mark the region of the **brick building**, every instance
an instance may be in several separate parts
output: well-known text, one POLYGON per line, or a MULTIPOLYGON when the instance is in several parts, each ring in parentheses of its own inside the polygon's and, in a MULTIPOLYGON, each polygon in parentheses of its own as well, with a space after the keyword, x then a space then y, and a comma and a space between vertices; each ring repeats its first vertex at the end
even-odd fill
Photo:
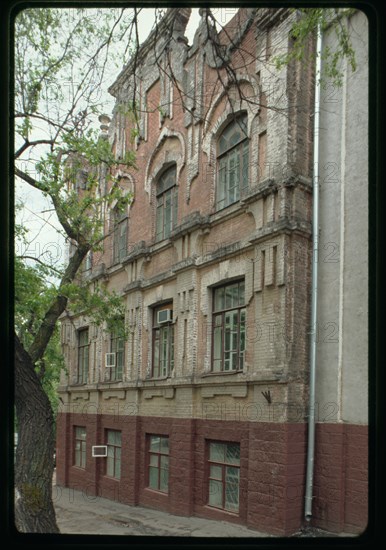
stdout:
MULTIPOLYGON (((59 391, 63 403, 57 422, 57 483, 130 504, 157 507, 174 514, 193 515, 241 523, 264 532, 285 536, 295 532, 303 525, 308 403, 308 348, 312 249, 311 245, 314 77, 312 64, 291 63, 278 71, 271 58, 292 46, 288 36, 295 14, 285 9, 240 9, 216 39, 218 48, 207 38, 214 33, 204 10, 192 46, 183 35, 191 9, 169 9, 156 33, 152 33, 109 90, 117 100, 112 119, 103 118, 102 137, 109 140, 118 160, 135 147, 138 170, 127 170, 123 163, 115 175, 121 188, 135 198, 123 214, 113 205, 105 215, 105 250, 88 258, 82 276, 92 285, 103 284, 123 297, 127 334, 124 338, 94 325, 88 316, 67 316, 62 318, 62 343, 68 369, 62 376, 59 391), (140 98, 139 132, 128 109, 136 92, 140 98), (222 59, 229 59, 235 73, 226 72, 222 59)), ((362 531, 367 517, 335 520, 325 488, 333 478, 329 479, 328 448, 322 448, 320 466, 316 455, 316 522, 328 529, 362 531)), ((344 433, 355 434, 360 419, 346 426, 336 417, 334 427, 318 418, 319 439, 334 437, 343 443, 344 433)), ((110 193, 110 182, 101 174, 99 193, 110 193)), ((337 498, 336 507, 344 511, 347 491, 341 490, 337 498)), ((359 492, 363 501, 367 493, 364 485, 359 492)))

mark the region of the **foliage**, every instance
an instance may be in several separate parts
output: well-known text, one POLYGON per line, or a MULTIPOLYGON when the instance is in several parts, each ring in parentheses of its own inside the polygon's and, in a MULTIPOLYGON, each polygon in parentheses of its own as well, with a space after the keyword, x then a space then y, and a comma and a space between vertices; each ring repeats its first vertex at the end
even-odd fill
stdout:
POLYGON ((343 73, 341 67, 341 63, 343 59, 347 59, 351 67, 352 71, 356 71, 356 64, 355 53, 351 43, 349 29, 343 21, 343 16, 348 17, 356 10, 352 9, 325 8, 321 7, 317 8, 303 8, 298 10, 292 9, 299 13, 299 17, 293 26, 291 32, 291 37, 293 40, 291 50, 286 54, 277 56, 275 59, 276 68, 280 68, 293 60, 307 60, 306 49, 309 37, 316 34, 319 25, 322 33, 324 33, 329 29, 336 33, 337 41, 337 48, 333 50, 327 45, 323 49, 321 82, 324 83, 328 80, 335 86, 340 87, 342 84, 343 73))
MULTIPOLYGON (((20 258, 15 258, 15 329, 26 350, 31 344, 46 310, 57 292, 56 286, 47 282, 48 269, 40 264, 33 266, 26 265, 20 258)), ((58 326, 56 327, 53 334, 41 360, 36 363, 36 371, 47 394, 54 412, 57 412, 58 400, 56 390, 61 370, 64 366, 63 356, 61 352, 58 326)))

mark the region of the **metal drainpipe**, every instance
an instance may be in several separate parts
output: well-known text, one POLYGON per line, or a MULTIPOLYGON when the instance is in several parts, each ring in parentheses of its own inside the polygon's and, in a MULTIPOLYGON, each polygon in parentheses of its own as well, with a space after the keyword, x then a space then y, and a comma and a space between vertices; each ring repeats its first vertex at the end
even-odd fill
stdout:
POLYGON ((314 459, 315 435, 315 381, 316 359, 316 326, 317 321, 318 267, 319 223, 319 143, 320 105, 320 93, 321 89, 320 80, 321 67, 322 37, 320 25, 318 26, 317 33, 316 58, 315 85, 314 125, 313 170, 313 220, 312 224, 313 238, 312 281, 310 356, 309 397, 308 432, 307 461, 305 500, 305 517, 308 522, 311 518, 312 514, 314 459))

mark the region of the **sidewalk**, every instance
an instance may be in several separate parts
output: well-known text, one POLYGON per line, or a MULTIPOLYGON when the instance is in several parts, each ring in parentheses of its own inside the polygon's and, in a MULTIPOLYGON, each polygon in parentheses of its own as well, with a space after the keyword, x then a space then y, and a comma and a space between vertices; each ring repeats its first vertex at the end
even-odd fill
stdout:
POLYGON ((56 512, 57 522, 61 533, 68 534, 128 535, 202 537, 265 537, 270 536, 245 527, 220 521, 190 517, 175 516, 165 512, 137 506, 133 507, 100 497, 89 496, 82 492, 53 485, 53 499, 56 512))

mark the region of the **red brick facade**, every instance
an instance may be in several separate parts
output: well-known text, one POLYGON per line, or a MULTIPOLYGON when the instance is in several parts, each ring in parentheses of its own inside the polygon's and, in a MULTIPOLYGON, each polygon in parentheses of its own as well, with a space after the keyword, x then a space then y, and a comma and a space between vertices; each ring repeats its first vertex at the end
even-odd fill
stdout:
MULTIPOLYGON (((175 514, 194 515, 240 523, 269 534, 290 535, 303 527, 307 442, 309 320, 311 275, 312 161, 312 115, 314 80, 312 64, 294 63, 279 72, 266 62, 269 33, 278 53, 290 46, 287 39, 294 15, 285 10, 243 8, 227 28, 243 50, 242 62, 237 48, 230 53, 241 89, 251 101, 237 99, 235 82, 229 81, 224 89, 225 69, 218 70, 206 37, 205 13, 192 46, 188 46, 181 27, 187 24, 189 8, 178 10, 177 29, 170 45, 162 34, 157 39, 172 58, 180 84, 187 92, 187 105, 181 105, 175 83, 157 71, 152 57, 155 49, 145 44, 140 51, 141 100, 149 108, 141 110, 139 136, 130 142, 134 119, 122 114, 130 100, 130 66, 123 70, 110 90, 118 101, 107 136, 117 157, 135 147, 138 170, 127 171, 123 164, 117 176, 123 191, 131 191, 135 199, 127 210, 127 249, 121 258, 113 258, 114 235, 108 214, 105 218, 104 250, 94 254, 92 267, 83 279, 97 286, 101 282, 122 297, 127 331, 121 377, 111 382, 105 356, 112 350, 107 327, 95 327, 91 318, 79 314, 63 318, 62 343, 69 374, 62 376, 60 391, 65 409, 58 417, 57 483, 132 505, 155 507, 175 514), (244 347, 241 351, 241 320, 236 331, 238 366, 214 368, 214 290, 243 280, 244 300, 236 308, 245 310, 244 347), (239 513, 231 513, 208 505, 208 447, 210 440, 240 444, 239 513), (221 156, 217 152, 225 129, 234 122, 234 114, 245 117, 246 138, 236 145, 248 143, 248 167, 236 199, 218 209, 221 156), (165 375, 155 374, 154 311, 170 303, 174 358, 165 375), (167 238, 157 239, 157 183, 172 165, 175 169, 176 222, 167 238), (169 493, 149 489, 149 435, 169 436, 169 493), (121 479, 106 476, 106 458, 92 458, 92 445, 105 445, 107 429, 122 431, 121 479), (79 330, 89 328, 89 368, 87 382, 77 383, 79 330), (87 460, 85 470, 74 466, 74 426, 84 426, 87 431, 87 460), (174 97, 173 105, 165 104, 166 91, 174 97), (167 111, 163 117, 158 108, 161 103, 167 111)), ((365 427, 342 423, 317 425, 313 524, 334 531, 361 532, 367 524, 366 499, 367 444, 365 427)), ((109 193, 112 183, 102 177, 99 192, 109 193)), ((173 10, 166 17, 172 22, 173 10)), ((222 32, 219 41, 227 40, 222 32)))
MULTIPOLYGON (((59 413, 58 421, 57 462, 57 484, 83 491, 86 496, 100 496, 131 505, 138 505, 161 509, 176 515, 197 516, 243 524, 260 531, 277 535, 286 536, 295 533, 303 524, 305 467, 306 459, 306 424, 285 424, 127 416, 76 414, 59 413), (208 441, 236 442, 240 444, 240 511, 235 514, 208 506, 208 441), (147 437, 151 434, 167 435, 170 441, 169 490, 166 494, 148 488, 147 437), (105 475, 105 458, 92 458, 91 447, 105 442, 103 433, 107 429, 121 430, 122 434, 122 464, 120 481, 105 475), (87 431, 87 461, 85 470, 74 466, 74 426, 85 426, 87 431)), ((328 424, 318 424, 315 475, 315 513, 312 525, 336 532, 363 532, 367 523, 367 452, 366 431, 365 427, 328 424)))

